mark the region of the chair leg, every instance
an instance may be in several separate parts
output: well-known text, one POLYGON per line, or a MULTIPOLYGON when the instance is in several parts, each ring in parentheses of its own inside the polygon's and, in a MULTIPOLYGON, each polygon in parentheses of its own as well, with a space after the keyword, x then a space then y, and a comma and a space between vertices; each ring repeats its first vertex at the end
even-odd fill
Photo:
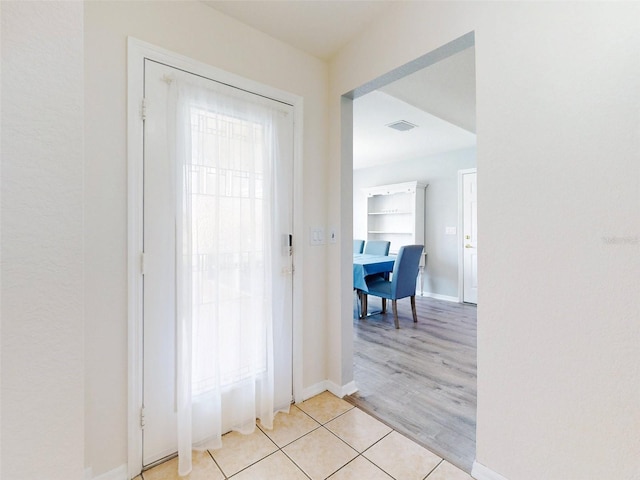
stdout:
POLYGON ((394 317, 395 328, 398 329, 399 329, 399 323, 397 309, 397 300, 393 299, 392 302, 392 306, 394 317))
POLYGON ((368 309, 368 305, 367 294, 361 291, 361 316, 360 318, 364 319, 367 315, 368 309))
POLYGON ((417 323, 417 316, 415 300, 415 295, 412 295, 410 298, 412 311, 414 323, 417 323))
POLYGON ((385 314, 386 312, 386 308, 387 300, 386 298, 382 298, 381 300, 382 302, 382 306, 381 313, 385 314))

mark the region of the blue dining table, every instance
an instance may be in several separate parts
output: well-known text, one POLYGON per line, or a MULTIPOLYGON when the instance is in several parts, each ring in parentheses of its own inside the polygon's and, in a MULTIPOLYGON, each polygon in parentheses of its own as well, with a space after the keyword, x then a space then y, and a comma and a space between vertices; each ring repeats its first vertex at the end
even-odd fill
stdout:
POLYGON ((365 293, 369 291, 366 282, 365 277, 372 274, 392 272, 396 256, 390 256, 363 254, 353 254, 353 288, 365 293))

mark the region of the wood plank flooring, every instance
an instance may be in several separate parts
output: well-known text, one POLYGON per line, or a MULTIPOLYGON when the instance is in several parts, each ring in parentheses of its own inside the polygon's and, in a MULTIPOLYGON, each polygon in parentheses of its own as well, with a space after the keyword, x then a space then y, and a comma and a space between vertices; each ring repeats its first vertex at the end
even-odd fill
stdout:
MULTIPOLYGON (((467 472, 471 471, 475 455, 476 401, 476 306, 416 296, 418 324, 413 323, 409 299, 398 300, 399 330, 395 329, 390 307, 386 314, 374 315, 358 320, 354 302, 354 378, 359 391, 345 399, 467 472)), ((369 311, 380 310, 379 299, 369 296, 369 311)))

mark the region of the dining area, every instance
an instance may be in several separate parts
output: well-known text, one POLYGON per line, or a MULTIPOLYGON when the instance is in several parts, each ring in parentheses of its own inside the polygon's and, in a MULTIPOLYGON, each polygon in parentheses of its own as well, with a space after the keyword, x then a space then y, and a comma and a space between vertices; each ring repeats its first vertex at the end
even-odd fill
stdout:
POLYGON ((391 242, 382 240, 366 240, 353 239, 353 288, 357 297, 358 307, 358 317, 362 319, 368 316, 387 313, 387 301, 391 300, 395 328, 400 329, 398 316, 397 301, 408 297, 410 299, 414 324, 418 321, 415 304, 416 286, 420 270, 420 263, 424 249, 424 245, 401 245, 396 254, 389 254, 391 242), (369 312, 368 296, 380 297, 382 306, 380 311, 369 312))

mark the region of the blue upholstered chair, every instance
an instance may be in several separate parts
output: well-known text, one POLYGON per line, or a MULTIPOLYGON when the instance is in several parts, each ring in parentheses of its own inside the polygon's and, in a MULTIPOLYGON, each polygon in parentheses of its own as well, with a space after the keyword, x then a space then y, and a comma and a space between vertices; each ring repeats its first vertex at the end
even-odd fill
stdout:
POLYGON ((377 255, 385 255, 385 256, 389 254, 390 245, 390 241, 375 240, 371 240, 366 242, 363 252, 364 254, 377 255))
POLYGON ((363 249, 365 244, 365 240, 354 239, 353 242, 353 253, 355 254, 359 254, 363 253, 363 249))
POLYGON ((417 316, 415 304, 416 281, 419 269, 420 258, 423 251, 423 245, 407 245, 400 248, 394 265, 391 282, 378 276, 372 276, 370 281, 367 277, 367 284, 368 290, 367 294, 361 293, 364 297, 362 302, 364 311, 366 312, 366 296, 371 295, 381 297, 382 301, 382 313, 386 313, 386 299, 392 300, 395 327, 399 328, 397 309, 397 300, 406 297, 410 297, 414 323, 417 322, 417 316))
MULTIPOLYGON (((371 240, 366 242, 363 252, 364 254, 377 255, 382 255, 386 256, 389 254, 390 246, 390 241, 376 240, 371 240)), ((389 273, 383 274, 376 274, 370 277, 380 277, 386 280, 390 279, 389 278, 389 273)))

